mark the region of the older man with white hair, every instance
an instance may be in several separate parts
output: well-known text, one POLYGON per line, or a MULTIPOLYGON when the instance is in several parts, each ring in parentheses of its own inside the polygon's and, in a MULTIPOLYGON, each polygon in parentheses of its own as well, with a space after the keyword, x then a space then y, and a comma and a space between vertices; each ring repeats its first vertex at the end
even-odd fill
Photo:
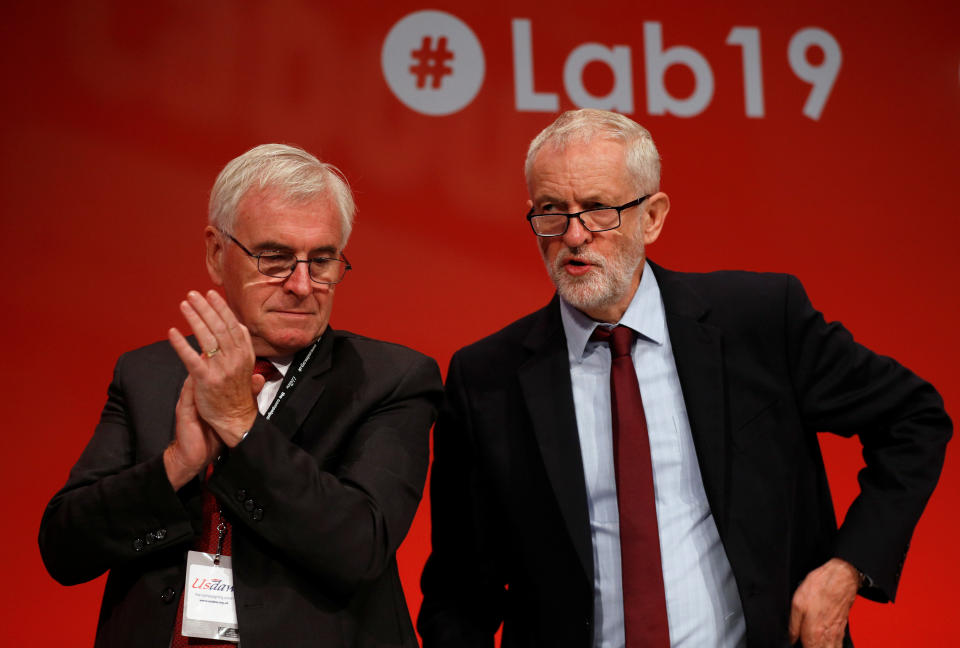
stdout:
POLYGON ((565 112, 531 143, 525 167, 530 198, 528 219, 557 294, 547 306, 453 355, 436 430, 431 491, 434 548, 423 573, 424 600, 418 622, 425 648, 490 647, 502 622, 502 647, 686 648, 848 645, 847 614, 857 594, 893 601, 911 533, 939 476, 952 427, 936 390, 900 365, 857 344, 840 324, 825 322, 792 276, 741 272, 673 273, 646 260, 646 249, 660 237, 671 203, 660 187, 660 159, 649 132, 623 115, 595 110, 565 112), (867 465, 860 475, 861 492, 838 529, 816 433, 859 435, 867 465))
POLYGON ((355 211, 351 190, 336 168, 293 146, 270 144, 254 148, 226 165, 213 187, 205 236, 207 271, 219 291, 190 292, 179 307, 194 336, 170 328, 169 339, 125 354, 118 361, 99 425, 64 486, 49 503, 40 526, 39 546, 48 571, 63 584, 82 583, 108 571, 95 646, 122 648, 231 645, 241 639, 244 648, 287 646, 416 647, 417 643, 398 576, 395 553, 410 526, 423 489, 429 455, 428 435, 442 387, 436 362, 410 349, 330 328, 334 291, 351 268, 344 253, 355 211))

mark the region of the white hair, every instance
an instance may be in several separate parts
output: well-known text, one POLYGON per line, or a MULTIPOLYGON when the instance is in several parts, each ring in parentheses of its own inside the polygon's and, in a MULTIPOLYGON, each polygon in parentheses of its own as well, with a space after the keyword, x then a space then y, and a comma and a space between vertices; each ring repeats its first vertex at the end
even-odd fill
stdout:
POLYGON ((529 147, 525 164, 525 174, 528 184, 537 154, 546 145, 563 151, 569 143, 583 143, 598 138, 622 142, 626 147, 626 168, 633 180, 638 194, 653 193, 659 190, 661 166, 660 157, 650 133, 636 122, 618 113, 594 109, 583 109, 563 112, 557 119, 534 138, 529 147))
POLYGON ((341 216, 344 246, 351 233, 356 207, 348 182, 342 173, 333 165, 322 162, 314 156, 301 148, 284 144, 263 144, 248 151, 229 162, 219 174, 212 189, 209 204, 209 221, 211 225, 231 234, 235 223, 237 206, 249 190, 267 188, 278 191, 284 199, 294 202, 301 202, 325 196, 332 198, 341 216))

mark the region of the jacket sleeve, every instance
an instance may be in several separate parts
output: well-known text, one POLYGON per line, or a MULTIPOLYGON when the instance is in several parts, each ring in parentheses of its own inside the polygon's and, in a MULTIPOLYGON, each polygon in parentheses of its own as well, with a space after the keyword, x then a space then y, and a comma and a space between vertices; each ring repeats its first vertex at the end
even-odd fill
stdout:
POLYGON ((349 597, 362 586, 379 578, 393 559, 412 522, 423 491, 429 459, 429 433, 442 392, 439 370, 434 360, 412 352, 392 356, 390 364, 355 387, 364 391, 363 406, 352 414, 350 423, 336 423, 322 411, 312 413, 300 438, 294 440, 261 415, 243 441, 222 456, 210 480, 209 487, 230 517, 260 539, 275 548, 284 559, 321 580, 329 594, 349 597), (310 444, 334 430, 323 428, 327 422, 345 428, 338 431, 345 439, 336 456, 319 459, 310 452, 310 444))
POLYGON ((871 578, 874 584, 861 594, 879 601, 893 601, 912 532, 936 484, 943 465, 946 444, 952 433, 952 423, 944 410, 943 401, 932 386, 889 357, 878 355, 855 342, 849 332, 839 323, 828 323, 811 305, 798 279, 789 277, 785 307, 788 360, 804 425, 810 432, 827 431, 846 436, 857 435, 862 443, 865 466, 858 475, 860 492, 849 509, 836 538, 835 555, 848 561, 871 578))
MULTIPOLYGON (((47 570, 60 583, 68 585, 89 581, 117 565, 143 559, 189 540, 194 533, 185 503, 194 489, 186 488, 176 493, 167 479, 162 460, 162 449, 168 442, 172 432, 169 428, 156 439, 157 451, 146 455, 129 416, 131 389, 128 367, 129 355, 119 359, 108 392, 108 398, 93 436, 70 473, 66 485, 52 498, 43 515, 38 538, 41 555, 47 570)), ((179 388, 179 379, 169 385, 174 396, 179 388)))
POLYGON ((457 354, 451 362, 446 385, 445 399, 434 433, 434 460, 431 477, 432 552, 423 571, 421 584, 424 596, 417 624, 425 648, 493 648, 494 635, 503 620, 506 600, 506 578, 498 566, 504 564, 502 557, 498 556, 496 539, 492 536, 501 525, 496 521, 477 464, 477 448, 471 421, 468 392, 457 354))

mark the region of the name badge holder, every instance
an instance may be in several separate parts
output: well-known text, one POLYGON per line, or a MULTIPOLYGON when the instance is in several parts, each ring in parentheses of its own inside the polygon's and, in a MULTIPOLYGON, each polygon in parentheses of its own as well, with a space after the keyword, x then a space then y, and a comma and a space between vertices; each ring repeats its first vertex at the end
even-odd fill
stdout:
MULTIPOLYGON (((233 642, 239 643, 239 632, 236 610, 231 556, 222 554, 227 528, 222 512, 218 506, 217 543, 217 554, 212 554, 190 550, 187 555, 182 630, 184 636, 233 642)), ((319 343, 319 338, 313 345, 297 354, 293 360, 281 387, 264 416, 269 420, 300 383, 300 379, 312 360, 319 343)))

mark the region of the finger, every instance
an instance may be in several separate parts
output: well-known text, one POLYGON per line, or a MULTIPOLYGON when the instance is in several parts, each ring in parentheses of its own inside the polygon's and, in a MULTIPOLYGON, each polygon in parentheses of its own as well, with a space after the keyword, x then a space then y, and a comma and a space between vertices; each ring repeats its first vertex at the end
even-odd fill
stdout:
POLYGON ((188 301, 202 320, 205 325, 214 336, 218 346, 224 350, 232 350, 237 346, 222 317, 201 294, 195 291, 191 291, 188 295, 188 301))
POLYGON ((800 637, 800 630, 803 620, 804 615, 797 603, 795 594, 791 607, 790 617, 788 627, 789 641, 791 645, 795 644, 800 637))
POLYGON ((203 371, 203 359, 189 343, 180 331, 175 328, 168 329, 168 338, 172 346, 189 373, 192 374, 203 371))
POLYGON ((178 427, 186 421, 187 417, 192 415, 195 410, 195 397, 194 384, 189 374, 181 389, 180 395, 175 410, 178 427))
POLYGON ((188 375, 181 388, 180 399, 186 405, 191 406, 194 404, 195 394, 195 384, 191 375, 188 375))
MULTIPOLYGON (((175 409, 176 418, 179 422, 182 419, 184 412, 187 407, 187 403, 185 401, 190 397, 186 394, 187 390, 187 384, 186 380, 180 392, 180 394, 175 409)), ((189 380, 189 376, 188 374, 187 380, 189 380)))
POLYGON ((242 348, 249 346, 248 336, 244 336, 245 327, 240 323, 235 314, 221 295, 217 291, 210 289, 207 294, 207 301, 223 322, 235 345, 242 348))
POLYGON ((182 301, 180 304, 181 311, 191 328, 201 348, 204 352, 211 351, 220 347, 217 336, 211 331, 194 306, 190 301, 182 301))
POLYGON ((265 376, 258 374, 252 374, 252 392, 255 398, 257 397, 262 390, 265 384, 265 376))
POLYGON ((196 407, 196 399, 195 382, 192 376, 188 374, 187 378, 182 386, 176 408, 176 413, 178 422, 186 422, 189 416, 191 422, 195 422, 197 418, 196 407))

